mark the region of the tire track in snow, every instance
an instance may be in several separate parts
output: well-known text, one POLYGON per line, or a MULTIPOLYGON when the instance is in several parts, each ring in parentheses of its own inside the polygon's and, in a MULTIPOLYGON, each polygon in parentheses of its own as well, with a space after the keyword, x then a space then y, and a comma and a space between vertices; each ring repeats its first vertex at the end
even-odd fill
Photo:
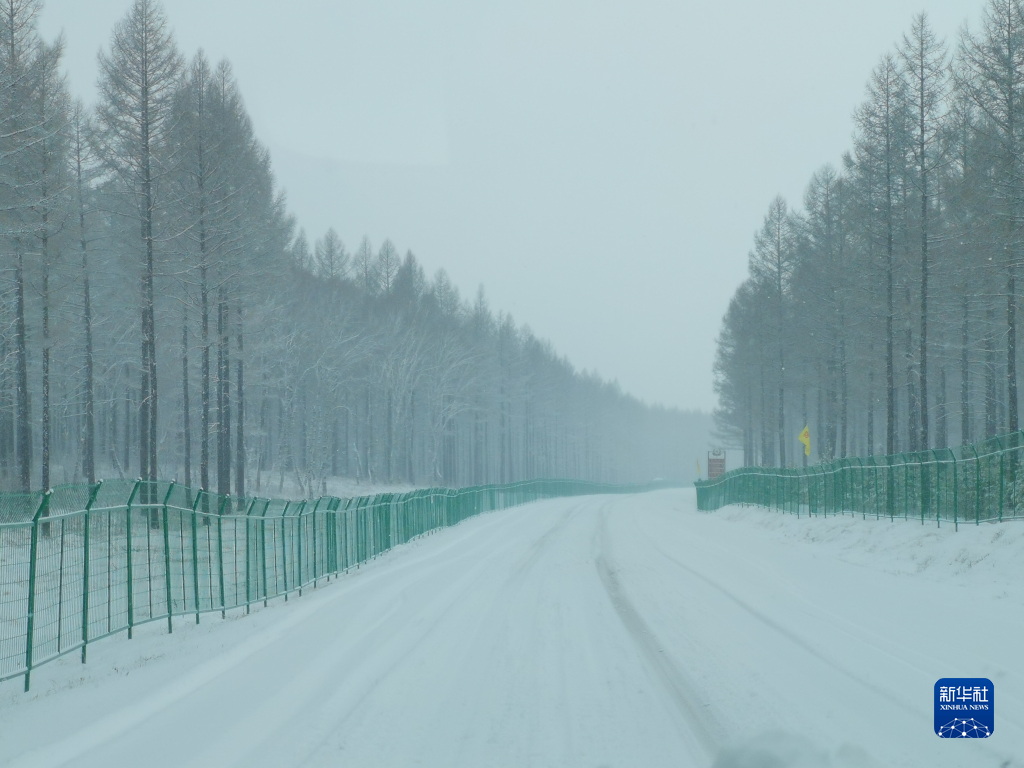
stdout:
MULTIPOLYGON (((193 768, 215 765, 225 768, 253 763, 253 757, 285 739, 292 742, 291 749, 304 765, 338 727, 344 724, 380 684, 394 675, 421 643, 441 628, 450 613, 474 587, 486 563, 478 563, 440 593, 431 596, 428 602, 419 604, 412 616, 400 615, 397 594, 382 602, 393 604, 357 637, 346 642, 344 648, 329 646, 320 654, 307 660, 292 679, 260 706, 230 727, 184 767, 193 768), (296 719, 302 720, 313 732, 323 734, 310 742, 294 732, 282 736, 282 731, 292 727, 296 719)), ((391 592, 402 593, 408 588, 407 582, 390 586, 391 592)), ((410 575, 415 581, 427 577, 429 572, 410 575)), ((434 568, 445 563, 433 563, 434 568)))
MULTIPOLYGON (((426 640, 437 631, 445 629, 445 619, 479 583, 478 572, 490 568, 496 553, 492 553, 491 557, 480 561, 462 581, 464 585, 457 597, 447 601, 441 613, 433 612, 433 619, 411 642, 407 636, 406 650, 384 670, 377 673, 364 669, 356 670, 356 677, 363 678, 358 685, 360 692, 355 698, 348 691, 340 690, 323 701, 312 716, 311 731, 316 735, 296 747, 302 754, 300 765, 312 764, 335 737, 340 728, 355 714, 359 706, 373 694, 375 688, 398 671, 407 658, 426 640)), ((521 556, 508 579, 495 591, 504 593, 538 562, 555 537, 584 506, 586 502, 575 504, 564 511, 553 524, 538 537, 521 556)), ((244 764, 243 755, 228 762, 227 767, 244 764)), ((425 616, 431 613, 427 606, 421 606, 419 614, 425 616)), ((366 667, 372 656, 359 664, 361 668, 366 667)), ((236 739, 225 739, 224 743, 229 747, 236 739)), ((513 525, 519 525, 520 521, 509 518, 513 525)), ((200 760, 195 766, 206 764, 200 760)))
POLYGON ((652 538, 651 547, 663 557, 698 580, 715 590, 756 620, 799 647, 812 656, 849 679, 911 714, 917 716, 921 715, 921 709, 857 675, 835 660, 827 656, 794 632, 778 623, 743 600, 714 580, 690 567, 665 551, 652 538))
POLYGON ((531 569, 540 559, 551 544, 556 535, 574 518, 588 502, 584 501, 574 504, 566 509, 554 524, 534 542, 524 554, 521 561, 515 566, 508 581, 514 581, 531 569))
POLYGON ((689 732, 697 741, 701 749, 711 758, 717 753, 723 741, 724 731, 710 710, 710 704, 699 699, 696 686, 671 660, 653 632, 624 592, 613 568, 609 564, 606 554, 609 550, 608 541, 607 511, 612 502, 607 502, 599 511, 599 548, 595 563, 598 575, 617 615, 639 652, 686 721, 689 732))

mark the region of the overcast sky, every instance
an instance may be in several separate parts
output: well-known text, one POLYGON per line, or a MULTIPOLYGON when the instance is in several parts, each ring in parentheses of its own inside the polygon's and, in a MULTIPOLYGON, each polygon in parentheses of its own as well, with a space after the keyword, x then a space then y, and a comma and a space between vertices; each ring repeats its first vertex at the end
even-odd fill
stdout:
MULTIPOLYGON (((482 283, 493 309, 509 311, 581 367, 595 371, 649 402, 709 410, 715 406, 711 373, 716 335, 729 298, 745 274, 747 253, 770 199, 777 193, 798 204, 811 173, 824 162, 836 163, 850 144, 852 111, 861 100, 871 68, 908 27, 913 13, 926 9, 937 32, 953 42, 963 21, 980 16, 981 1, 915 0, 803 1, 519 0, 503 3, 474 0, 290 0, 164 0, 180 46, 187 56, 202 46, 212 59, 229 58, 292 210, 312 241, 333 225, 352 251, 367 234, 376 248, 385 236, 416 254, 430 274, 442 266, 469 298, 482 283)), ((72 89, 90 103, 95 99, 96 54, 131 0, 46 0, 41 29, 48 38, 64 30, 72 89)))

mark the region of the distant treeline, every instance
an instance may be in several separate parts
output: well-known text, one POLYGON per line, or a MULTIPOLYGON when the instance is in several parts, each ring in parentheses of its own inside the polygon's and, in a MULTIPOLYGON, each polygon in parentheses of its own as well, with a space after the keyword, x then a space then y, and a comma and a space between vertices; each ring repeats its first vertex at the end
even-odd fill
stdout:
POLYGON ((227 61, 212 65, 200 51, 188 62, 180 55, 160 4, 151 0, 136 0, 100 56, 97 104, 89 109, 71 99, 62 66, 63 40, 43 41, 37 31, 40 0, 1 0, 0 7, 0 353, 0 486, 24 489, 103 476, 171 478, 222 493, 264 493, 297 483, 302 493, 318 493, 330 474, 375 482, 462 485, 548 476, 622 482, 691 475, 682 444, 693 415, 647 406, 607 382, 581 372, 505 314, 492 314, 482 294, 469 304, 441 271, 429 281, 415 258, 386 240, 375 250, 366 239, 350 254, 332 229, 311 244, 288 213, 227 61))
POLYGON ((812 176, 800 211, 791 211, 780 197, 773 201, 750 254, 749 277, 733 297, 720 334, 716 370, 720 425, 744 445, 748 464, 791 465, 805 460, 796 436, 809 423, 815 459, 942 448, 1020 429, 1017 355, 1019 267, 1024 256, 1024 5, 1018 0, 989 0, 979 29, 964 28, 952 44, 938 39, 922 13, 893 51, 882 56, 868 81, 866 99, 856 112, 853 145, 838 169, 827 165, 812 176))

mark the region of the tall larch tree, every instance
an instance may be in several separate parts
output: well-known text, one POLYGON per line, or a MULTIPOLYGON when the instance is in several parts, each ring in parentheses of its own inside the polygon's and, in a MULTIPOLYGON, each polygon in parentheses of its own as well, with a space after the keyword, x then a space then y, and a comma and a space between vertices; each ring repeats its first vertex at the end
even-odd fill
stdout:
POLYGON ((930 219, 934 195, 934 184, 930 185, 932 175, 942 160, 939 142, 949 71, 946 47, 931 30, 926 13, 919 13, 913 20, 910 33, 904 37, 898 49, 906 85, 905 90, 914 124, 912 145, 914 162, 917 170, 916 185, 920 203, 919 223, 920 275, 919 354, 918 365, 920 409, 920 444, 923 449, 930 447, 930 429, 928 383, 928 339, 929 259, 930 219))
POLYGON ((99 53, 99 101, 96 111, 96 151, 125 199, 125 209, 138 219, 141 253, 139 276, 141 348, 139 412, 139 459, 142 476, 154 482, 158 477, 158 388, 155 295, 156 262, 162 201, 160 181, 169 175, 172 159, 166 151, 174 95, 179 84, 182 62, 162 6, 154 0, 135 0, 125 18, 115 27, 109 51, 99 53))

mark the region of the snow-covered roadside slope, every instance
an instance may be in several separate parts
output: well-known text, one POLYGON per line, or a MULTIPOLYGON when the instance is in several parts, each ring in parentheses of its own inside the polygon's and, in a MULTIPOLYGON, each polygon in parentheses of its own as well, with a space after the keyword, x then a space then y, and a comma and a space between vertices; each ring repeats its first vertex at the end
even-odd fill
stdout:
POLYGON ((561 498, 488 514, 411 543, 322 588, 245 616, 205 617, 199 627, 178 620, 170 637, 154 626, 91 646, 87 666, 66 658, 34 672, 32 693, 21 694, 17 681, 0 686, 0 765, 37 766, 662 766, 752 766, 732 751, 746 745, 800 758, 793 766, 1023 766, 1024 744, 1024 593, 1019 584, 1024 525, 941 528, 843 517, 807 520, 751 508, 697 513, 692 489, 622 497, 561 498), (932 734, 932 685, 948 676, 989 676, 997 687, 996 733, 988 741, 942 741, 932 734))
POLYGON ((812 545, 815 550, 841 560, 898 575, 915 575, 929 581, 979 587, 998 599, 1011 599, 1018 606, 1024 606, 1024 518, 1008 519, 1002 523, 985 523, 961 522, 957 528, 943 520, 940 527, 934 520, 877 519, 873 516, 847 515, 808 518, 768 511, 762 508, 731 506, 718 511, 714 515, 740 527, 760 530, 780 542, 812 545))

